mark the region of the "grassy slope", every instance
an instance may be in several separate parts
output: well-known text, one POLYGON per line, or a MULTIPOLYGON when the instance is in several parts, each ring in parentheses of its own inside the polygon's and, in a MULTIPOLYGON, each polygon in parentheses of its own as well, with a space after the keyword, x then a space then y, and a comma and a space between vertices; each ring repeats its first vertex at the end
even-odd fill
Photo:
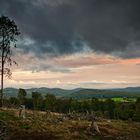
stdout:
MULTIPOLYGON (((2 126, 5 126, 6 130, 5 132, 7 137, 12 140, 32 140, 37 139, 48 140, 46 139, 53 140, 74 140, 72 139, 81 140, 100 140, 99 136, 95 133, 91 132, 89 129, 90 122, 86 120, 79 120, 81 121, 75 120, 63 120, 61 115, 59 114, 54 114, 46 115, 46 113, 42 112, 36 112, 28 111, 27 114, 27 118, 24 120, 18 118, 17 115, 18 111, 16 110, 11 110, 1 109, 0 112, 0 129, 2 129, 2 126)), ((101 132, 104 137, 104 140, 106 139, 115 140, 119 139, 136 140, 140 139, 140 123, 132 122, 114 121, 108 122, 106 120, 98 122, 99 128, 101 132)))

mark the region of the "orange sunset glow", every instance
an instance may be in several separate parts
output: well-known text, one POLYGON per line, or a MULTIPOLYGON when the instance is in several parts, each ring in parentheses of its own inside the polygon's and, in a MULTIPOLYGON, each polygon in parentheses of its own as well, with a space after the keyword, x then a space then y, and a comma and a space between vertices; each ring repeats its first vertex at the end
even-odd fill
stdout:
POLYGON ((19 88, 46 87, 55 88, 55 87, 67 89, 80 88, 97 88, 101 89, 112 88, 135 87, 140 85, 140 28, 139 8, 136 3, 127 2, 121 3, 120 1, 112 2, 107 1, 105 2, 100 2, 95 0, 91 1, 67 0, 33 0, 29 1, 13 0, 10 2, 2 0, 0 6, 0 13, 7 16, 15 21, 21 33, 17 40, 17 48, 13 52, 12 57, 18 64, 18 66, 11 66, 12 74, 12 79, 5 79, 4 87, 15 87, 19 88), (138 9, 137 13, 135 9, 138 9))

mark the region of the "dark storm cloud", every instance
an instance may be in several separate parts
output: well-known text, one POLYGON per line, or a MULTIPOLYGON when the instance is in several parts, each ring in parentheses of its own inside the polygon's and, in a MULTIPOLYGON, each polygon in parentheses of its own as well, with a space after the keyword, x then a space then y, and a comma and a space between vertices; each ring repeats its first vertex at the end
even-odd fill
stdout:
POLYGON ((34 44, 24 46, 26 51, 32 51, 39 54, 49 53, 53 55, 57 55, 70 54, 75 52, 84 51, 85 49, 84 40, 92 50, 96 52, 107 53, 123 57, 140 57, 140 53, 136 52, 140 50, 140 46, 134 44, 140 44, 140 7, 139 9, 140 1, 138 0, 0 0, 0 12, 7 15, 11 17, 16 21, 20 28, 23 36, 34 40, 34 44))

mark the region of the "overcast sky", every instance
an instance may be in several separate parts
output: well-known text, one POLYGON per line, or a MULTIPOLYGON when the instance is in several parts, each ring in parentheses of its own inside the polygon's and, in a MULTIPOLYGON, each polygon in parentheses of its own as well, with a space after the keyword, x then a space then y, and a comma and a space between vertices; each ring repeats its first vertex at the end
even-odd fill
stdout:
POLYGON ((80 87, 91 88, 110 88, 134 86, 140 86, 140 7, 140 0, 0 0, 0 14, 7 16, 15 21, 21 31, 21 35, 18 39, 16 52, 15 50, 12 57, 17 61, 18 66, 12 67, 13 75, 12 80, 5 80, 5 87, 21 87, 25 88, 36 87, 49 87, 72 88, 80 87))

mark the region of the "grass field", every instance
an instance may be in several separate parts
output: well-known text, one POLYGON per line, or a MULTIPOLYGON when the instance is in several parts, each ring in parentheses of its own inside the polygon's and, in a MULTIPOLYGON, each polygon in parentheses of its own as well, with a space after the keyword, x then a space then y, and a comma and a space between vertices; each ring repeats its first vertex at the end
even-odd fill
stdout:
POLYGON ((113 101, 122 102, 135 102, 136 100, 136 98, 112 98, 113 101))
MULTIPOLYGON (((118 97, 114 97, 116 98, 111 98, 113 101, 118 102, 136 102, 136 98, 126 98, 118 97)), ((98 100, 102 101, 106 101, 107 99, 108 98, 105 98, 101 99, 98 100)))

